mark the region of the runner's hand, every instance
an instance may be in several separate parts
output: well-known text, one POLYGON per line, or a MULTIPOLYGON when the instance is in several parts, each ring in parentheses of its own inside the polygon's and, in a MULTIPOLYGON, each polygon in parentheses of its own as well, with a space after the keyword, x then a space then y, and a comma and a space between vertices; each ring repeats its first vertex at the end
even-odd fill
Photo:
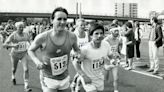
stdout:
POLYGON ((80 65, 81 63, 84 59, 84 55, 82 54, 77 53, 75 54, 74 55, 74 60, 76 60, 80 65))
POLYGON ((16 49, 18 49, 19 45, 17 44, 13 44, 13 47, 16 49))
POLYGON ((41 69, 45 68, 47 64, 40 61, 36 63, 37 69, 41 70, 41 69))
POLYGON ((109 65, 105 64, 104 66, 105 70, 110 70, 116 66, 111 64, 109 65))

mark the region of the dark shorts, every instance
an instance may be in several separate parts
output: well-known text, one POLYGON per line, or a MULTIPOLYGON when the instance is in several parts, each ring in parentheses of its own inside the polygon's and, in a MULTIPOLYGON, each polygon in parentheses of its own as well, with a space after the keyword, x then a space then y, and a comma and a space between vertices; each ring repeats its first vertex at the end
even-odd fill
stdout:
POLYGON ((134 45, 131 45, 127 46, 127 58, 133 58, 134 56, 134 45))
POLYGON ((15 52, 11 52, 10 54, 12 58, 20 60, 27 54, 27 51, 19 53, 15 52))

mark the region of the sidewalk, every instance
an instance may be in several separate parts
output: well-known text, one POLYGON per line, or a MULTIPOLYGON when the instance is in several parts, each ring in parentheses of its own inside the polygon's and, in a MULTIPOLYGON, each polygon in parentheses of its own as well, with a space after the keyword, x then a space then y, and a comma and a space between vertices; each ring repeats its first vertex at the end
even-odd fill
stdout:
POLYGON ((148 40, 146 39, 142 39, 140 47, 141 56, 141 60, 139 61, 136 60, 136 58, 134 58, 134 63, 133 64, 135 68, 136 69, 131 71, 142 74, 148 76, 154 77, 159 79, 163 79, 164 75, 164 55, 163 50, 164 48, 162 47, 159 48, 159 53, 158 51, 159 57, 159 61, 160 59, 159 64, 160 62, 159 69, 159 74, 155 75, 153 75, 149 72, 146 72, 147 69, 149 69, 149 55, 148 40))

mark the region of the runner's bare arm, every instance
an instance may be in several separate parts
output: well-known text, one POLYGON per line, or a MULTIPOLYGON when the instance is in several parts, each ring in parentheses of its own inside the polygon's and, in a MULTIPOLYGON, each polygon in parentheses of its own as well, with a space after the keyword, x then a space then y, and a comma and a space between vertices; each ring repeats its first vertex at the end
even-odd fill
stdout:
POLYGON ((82 49, 81 53, 79 58, 75 60, 73 64, 75 69, 79 75, 83 77, 85 83, 91 83, 91 79, 86 75, 88 74, 84 74, 86 73, 81 69, 81 63, 86 61, 85 60, 86 58, 85 57, 86 53, 85 55, 86 52, 87 51, 82 49))
POLYGON ((29 48, 28 49, 28 53, 31 58, 33 61, 37 66, 38 69, 39 67, 42 68, 43 63, 40 61, 36 55, 36 50, 40 48, 45 41, 45 34, 43 33, 41 34, 40 34, 37 36, 36 37, 32 43, 31 44, 29 48))
POLYGON ((77 43, 77 38, 75 34, 73 33, 71 33, 72 39, 71 39, 73 42, 73 50, 78 53, 80 53, 80 50, 77 43))
POLYGON ((29 33, 27 33, 28 39, 29 44, 31 44, 31 41, 29 33))
POLYGON ((73 33, 71 33, 71 39, 73 42, 73 49, 75 52, 75 60, 72 62, 75 69, 80 75, 84 75, 84 73, 81 68, 80 62, 82 61, 83 57, 83 56, 77 44, 77 38, 75 34, 73 33))
POLYGON ((14 38, 14 34, 11 34, 6 40, 4 44, 3 45, 4 48, 7 48, 18 47, 18 44, 11 44, 14 38))
POLYGON ((115 65, 111 64, 111 60, 113 59, 113 55, 111 51, 111 47, 109 43, 107 43, 107 48, 106 48, 108 52, 107 58, 106 56, 104 59, 104 69, 107 70, 111 70, 114 66, 115 65))

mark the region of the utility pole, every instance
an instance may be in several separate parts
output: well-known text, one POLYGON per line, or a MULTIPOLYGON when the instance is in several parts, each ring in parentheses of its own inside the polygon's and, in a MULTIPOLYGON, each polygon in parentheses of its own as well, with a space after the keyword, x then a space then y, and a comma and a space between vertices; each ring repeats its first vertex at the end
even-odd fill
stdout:
POLYGON ((78 4, 77 0, 76 1, 76 19, 78 19, 78 4))
POLYGON ((81 1, 80 4, 80 12, 79 17, 81 20, 82 16, 82 10, 81 1))

